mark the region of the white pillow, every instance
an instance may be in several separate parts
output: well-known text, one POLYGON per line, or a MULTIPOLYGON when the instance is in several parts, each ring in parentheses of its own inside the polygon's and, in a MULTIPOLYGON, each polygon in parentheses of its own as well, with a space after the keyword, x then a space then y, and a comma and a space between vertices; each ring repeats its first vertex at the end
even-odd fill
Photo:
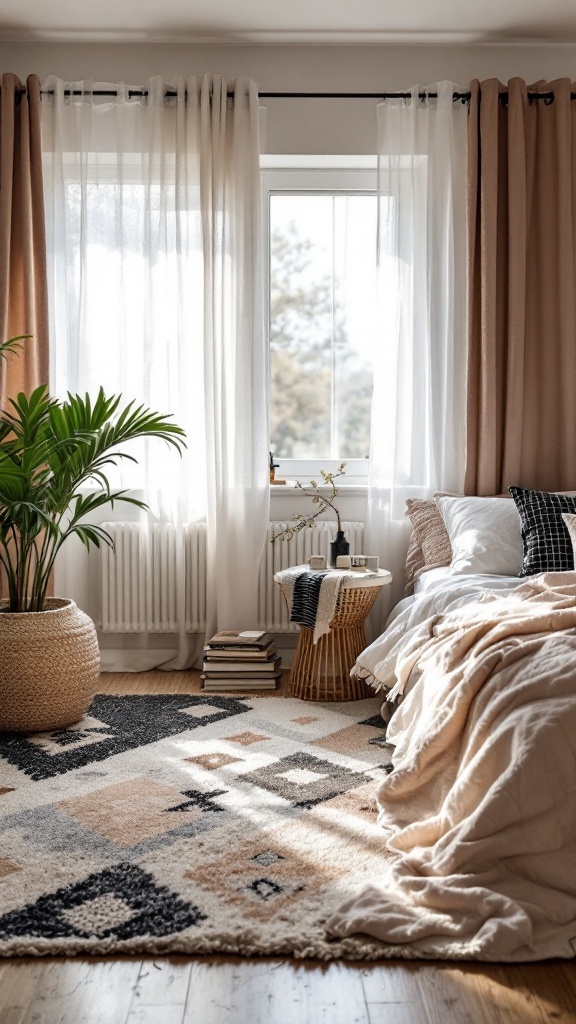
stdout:
POLYGON ((519 576, 523 562, 523 544, 521 532, 521 520, 514 501, 501 497, 488 498, 480 497, 438 497, 436 500, 447 530, 452 548, 451 570, 455 574, 489 574, 509 576, 519 576))

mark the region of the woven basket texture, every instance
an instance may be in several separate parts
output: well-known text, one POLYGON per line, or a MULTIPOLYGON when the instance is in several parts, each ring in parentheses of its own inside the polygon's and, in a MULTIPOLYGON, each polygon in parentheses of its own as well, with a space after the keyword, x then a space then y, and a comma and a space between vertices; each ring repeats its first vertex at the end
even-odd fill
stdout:
POLYGON ((358 656, 366 646, 364 621, 380 592, 380 587, 340 589, 334 615, 330 623, 330 632, 321 636, 315 645, 313 641, 314 630, 301 626, 297 650, 289 679, 290 696, 318 702, 351 701, 367 698, 372 692, 363 680, 349 675, 358 656))
POLYGON ((0 731, 39 732, 68 726, 80 720, 92 700, 99 675, 99 649, 94 623, 72 600, 49 598, 43 612, 8 613, 4 610, 6 602, 0 603, 0 731))

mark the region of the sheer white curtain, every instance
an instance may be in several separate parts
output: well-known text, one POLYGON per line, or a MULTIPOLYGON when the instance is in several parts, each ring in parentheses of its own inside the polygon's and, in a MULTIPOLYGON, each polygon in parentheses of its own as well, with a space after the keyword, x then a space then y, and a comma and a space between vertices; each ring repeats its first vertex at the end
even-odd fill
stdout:
MULTIPOLYGON (((179 668, 193 664, 205 639, 186 636, 184 621, 185 574, 181 528, 190 521, 207 520, 207 634, 221 628, 250 627, 256 620, 258 566, 269 519, 267 400, 267 358, 264 344, 261 259, 258 94, 254 82, 241 76, 232 83, 213 75, 202 80, 154 77, 145 84, 146 96, 134 95, 125 84, 110 86, 51 79, 44 84, 43 138, 51 299, 52 393, 96 392, 99 386, 172 416, 186 430, 188 449, 182 461, 160 442, 144 444, 136 452, 140 464, 123 463, 120 481, 150 504, 149 522, 173 523, 176 537, 177 583, 176 615, 178 635, 162 639, 145 633, 124 643, 130 650, 105 651, 105 666, 110 669, 179 668), (105 89, 117 95, 98 96, 105 89)), ((92 614, 98 585, 72 545, 57 567, 56 590, 82 600, 92 614)), ((104 512, 104 518, 133 519, 126 507, 104 512)))
MULTIPOLYGON (((464 473, 466 366, 466 256, 467 106, 452 96, 462 89, 450 81, 424 87, 414 86, 409 99, 389 99, 378 105, 378 220, 379 338, 374 356, 374 390, 371 437, 370 479, 366 528, 366 550, 380 554, 380 564, 394 572, 391 600, 400 600, 403 588, 403 569, 410 528, 404 514, 406 497, 426 497, 438 490, 462 492, 464 473)), ((371 623, 373 632, 379 631, 386 610, 382 601, 378 620, 371 623)))

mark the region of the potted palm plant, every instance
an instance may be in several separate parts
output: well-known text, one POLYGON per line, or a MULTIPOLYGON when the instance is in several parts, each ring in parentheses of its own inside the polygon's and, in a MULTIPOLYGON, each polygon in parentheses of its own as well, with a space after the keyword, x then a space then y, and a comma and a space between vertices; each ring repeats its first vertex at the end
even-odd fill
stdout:
MULTIPOLYGON (((0 603, 0 730, 32 732, 59 728, 81 719, 93 696, 99 671, 99 651, 94 623, 70 599, 47 596, 53 567, 62 545, 74 534, 88 548, 113 541, 102 527, 86 520, 97 508, 120 501, 146 509, 146 505, 123 490, 112 490, 105 470, 130 455, 120 449, 130 440, 146 437, 160 437, 181 452, 185 432, 167 417, 131 402, 121 408, 121 396, 107 397, 101 388, 93 402, 89 396, 69 395, 65 402, 49 397, 45 385, 35 389, 29 397, 21 392, 0 415, 0 569, 3 599, 0 603)), ((23 338, 13 338, 0 344, 0 358, 17 349, 23 338)))

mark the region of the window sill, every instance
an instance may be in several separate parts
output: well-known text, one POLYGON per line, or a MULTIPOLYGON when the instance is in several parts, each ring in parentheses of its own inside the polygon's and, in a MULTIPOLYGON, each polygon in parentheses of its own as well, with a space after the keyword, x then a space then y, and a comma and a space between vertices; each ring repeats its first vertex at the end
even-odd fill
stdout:
MULTIPOLYGON (((292 497, 300 499, 304 497, 310 497, 310 494, 306 493, 296 487, 294 481, 288 480, 286 484, 270 484, 271 496, 292 497)), ((347 484, 349 485, 339 485, 336 500, 342 497, 366 496, 368 491, 368 484, 347 484)), ((318 488, 319 494, 329 495, 332 489, 328 486, 322 486, 318 488)))

